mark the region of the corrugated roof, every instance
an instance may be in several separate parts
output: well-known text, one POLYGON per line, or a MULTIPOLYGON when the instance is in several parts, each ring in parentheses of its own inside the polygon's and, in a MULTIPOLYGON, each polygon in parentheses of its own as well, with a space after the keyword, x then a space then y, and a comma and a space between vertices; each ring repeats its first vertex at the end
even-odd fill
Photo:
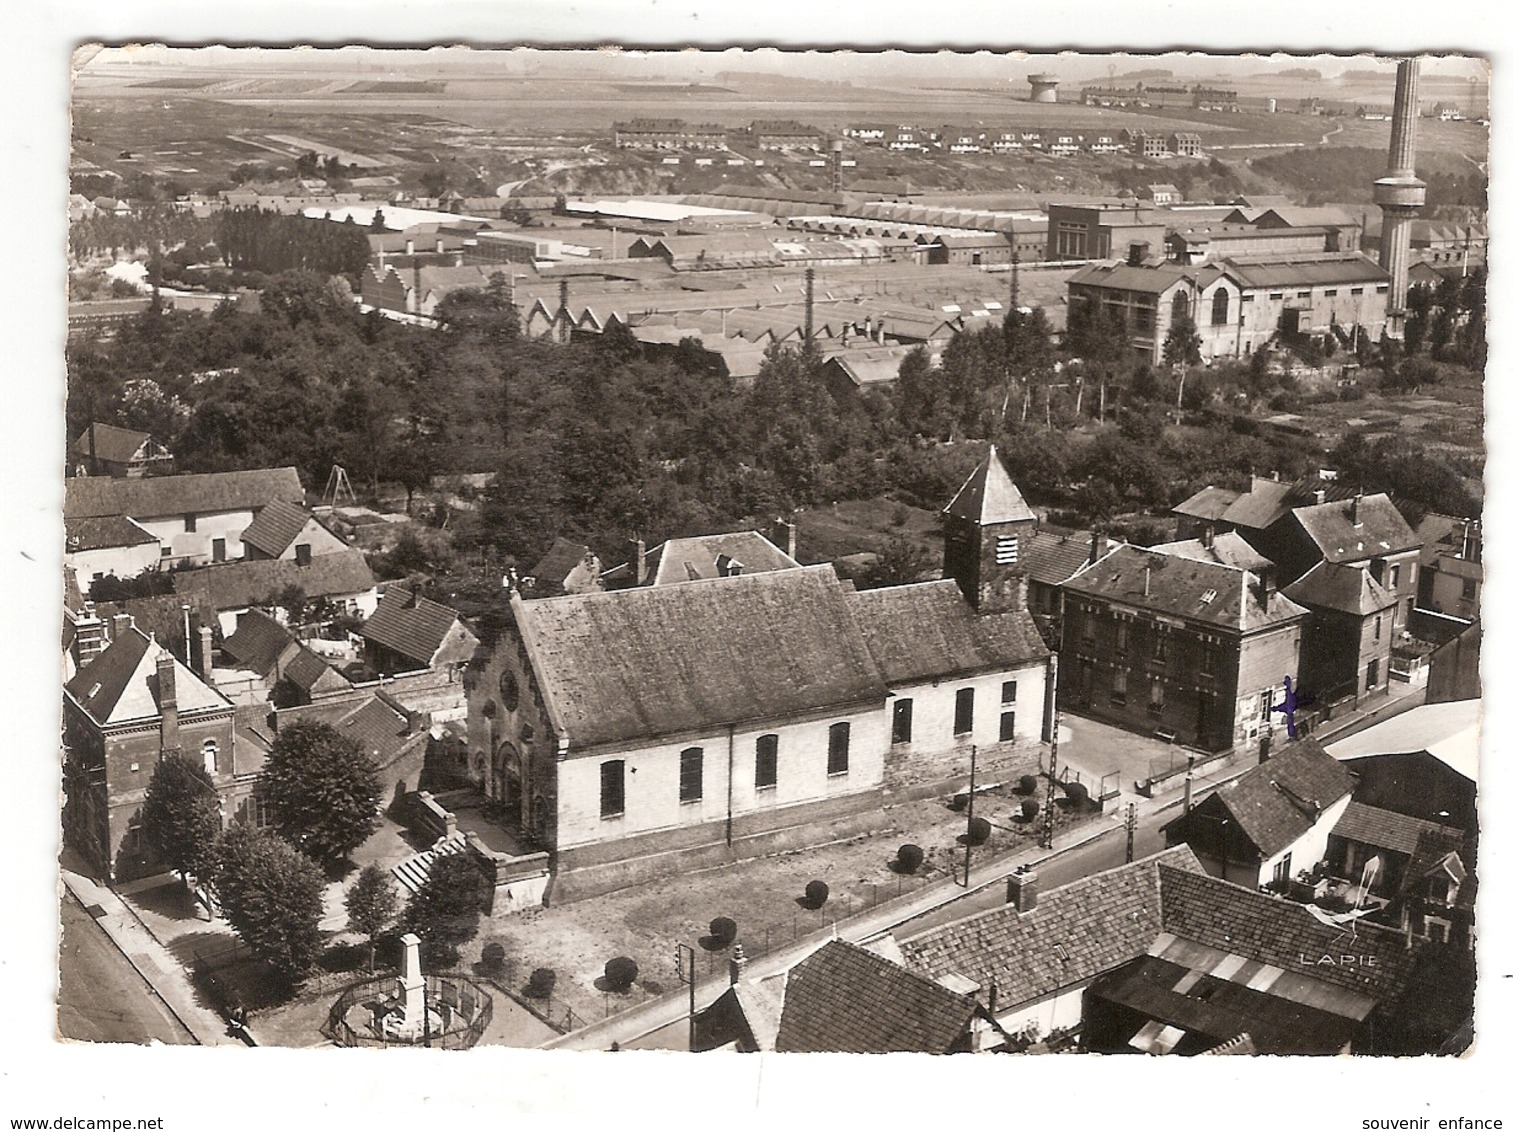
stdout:
POLYGON ((1331 834, 1347 840, 1355 841, 1370 847, 1389 850, 1411 856, 1417 852, 1421 836, 1426 833, 1437 837, 1442 833, 1454 842, 1459 842, 1461 831, 1441 828, 1437 823, 1422 820, 1352 800, 1347 805, 1331 834))
POLYGON ((1363 496, 1358 504, 1352 499, 1293 509, 1293 516, 1329 562, 1349 562, 1396 553, 1421 547, 1423 543, 1384 493, 1363 496))
MULTIPOLYGON (((65 692, 97 723, 105 725, 158 717, 161 711, 156 657, 168 654, 145 634, 133 628, 119 634, 104 651, 77 672, 65 686, 65 692)), ((177 658, 173 658, 175 698, 179 714, 208 709, 230 709, 232 704, 202 681, 177 658)))
POLYGON ((1282 591, 1288 598, 1311 608, 1322 608, 1363 616, 1377 613, 1394 605, 1396 599, 1372 578, 1368 570, 1354 566, 1322 561, 1282 591))
POLYGON ((953 974, 964 976, 985 987, 997 985, 1000 1011, 1037 999, 1066 986, 1085 981, 1145 953, 1161 931, 1161 865, 1173 871, 1201 871, 1201 864, 1185 844, 1145 859, 1083 878, 1040 894, 1036 907, 1026 914, 1007 904, 937 928, 899 944, 909 965, 935 980, 953 974))
POLYGON ((359 634, 367 641, 428 666, 459 619, 458 611, 417 594, 411 585, 404 583, 390 584, 374 612, 363 625, 359 634))
POLYGON ((92 442, 94 458, 113 463, 128 463, 151 438, 149 433, 122 428, 97 422, 83 432, 75 443, 74 452, 81 457, 90 455, 92 442))
POLYGON ((1035 516, 1009 475, 994 445, 990 445, 986 456, 944 509, 945 514, 967 519, 980 524, 988 524, 1033 520, 1035 516))
MULTIPOLYGON (((1285 746, 1278 754, 1215 791, 1200 807, 1222 807, 1264 858, 1275 855, 1290 846, 1316 823, 1322 811, 1350 792, 1353 784, 1349 772, 1312 740, 1302 740, 1285 746)), ((1188 819, 1185 814, 1162 828, 1180 828, 1188 819)))
POLYGON ((776 1047, 777 1052, 810 1053, 877 1053, 900 1052, 945 1053, 961 1045, 976 1009, 975 1001, 839 938, 828 943, 792 968, 788 975, 776 1047))
POLYGON ((1256 576, 1243 569, 1125 545, 1063 583, 1068 593, 1099 597, 1121 604, 1246 631, 1278 625, 1306 617, 1308 612, 1281 594, 1272 594, 1263 609, 1260 599, 1261 588, 1256 576), (1214 596, 1204 600, 1211 590, 1214 596))
POLYGON ((198 595, 211 602, 218 611, 243 609, 263 603, 288 586, 298 586, 307 598, 349 596, 374 590, 376 583, 361 551, 353 548, 313 557, 308 565, 302 565, 292 560, 259 560, 225 564, 174 573, 174 590, 176 595, 198 595))
POLYGON ((64 518, 126 515, 140 519, 175 515, 258 509, 277 499, 299 503, 305 496, 294 467, 246 471, 137 478, 74 477, 65 481, 64 518))
POLYGON ((66 550, 70 553, 99 549, 137 546, 159 542, 158 538, 128 517, 120 515, 65 519, 66 550))
POLYGON ((1246 256, 1229 257, 1224 260, 1225 267, 1244 287, 1256 289, 1362 283, 1387 283, 1390 279, 1389 273, 1369 257, 1356 254, 1258 258, 1246 256))
POLYGON ((856 621, 885 680, 895 686, 946 676, 962 676, 981 671, 1002 671, 1044 661, 1049 653, 1031 615, 1025 611, 980 615, 969 605, 955 581, 946 580, 852 592, 846 596, 856 621))
POLYGON ((282 500, 273 500, 263 507, 243 533, 241 539, 244 544, 248 544, 275 559, 284 553, 307 524, 314 519, 314 515, 303 508, 282 500))
POLYGON ((582 745, 719 729, 736 724, 886 699, 887 691, 831 566, 825 565, 689 583, 515 603, 516 619, 558 735, 582 745))

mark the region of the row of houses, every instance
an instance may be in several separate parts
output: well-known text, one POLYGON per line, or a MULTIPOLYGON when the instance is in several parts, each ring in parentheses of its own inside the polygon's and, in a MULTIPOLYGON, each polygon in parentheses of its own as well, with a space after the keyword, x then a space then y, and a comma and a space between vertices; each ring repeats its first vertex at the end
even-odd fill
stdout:
POLYGON ((1119 130, 1094 130, 1023 125, 998 127, 964 126, 923 127, 911 125, 859 124, 845 128, 844 136, 897 153, 1002 154, 1037 152, 1063 156, 1084 153, 1099 155, 1126 154, 1139 157, 1175 156, 1194 157, 1202 155, 1201 135, 1186 130, 1156 135, 1138 127, 1119 130))

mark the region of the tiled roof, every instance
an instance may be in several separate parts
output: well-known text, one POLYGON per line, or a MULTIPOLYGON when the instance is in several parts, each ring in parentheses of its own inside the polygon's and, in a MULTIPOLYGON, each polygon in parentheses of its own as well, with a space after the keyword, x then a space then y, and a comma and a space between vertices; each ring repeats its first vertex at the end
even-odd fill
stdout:
POLYGON ((291 560, 259 560, 225 564, 174 573, 175 593, 179 595, 199 595, 211 601, 219 611, 242 609, 263 603, 288 586, 298 586, 310 600, 319 597, 340 597, 364 593, 375 589, 376 583, 361 551, 356 548, 313 557, 307 566, 291 560))
MULTIPOLYGON (((1413 855, 1418 849, 1421 836, 1426 832, 1437 836, 1442 828, 1437 824, 1351 800, 1332 831, 1333 835, 1372 847, 1413 855)), ((1460 841, 1460 831, 1445 829, 1445 835, 1453 835, 1452 841, 1460 841)))
POLYGON ((149 433, 126 429, 106 424, 96 423, 80 434, 73 448, 77 456, 89 456, 92 444, 94 455, 99 460, 114 463, 127 463, 135 457, 141 448, 151 438, 149 433))
POLYGON ((1063 583, 1068 594, 1100 597, 1120 604, 1236 629, 1245 632, 1302 619, 1307 612, 1281 594, 1273 594, 1262 608, 1258 578, 1246 570, 1126 545, 1063 583))
POLYGON ((1119 290, 1155 294, 1162 294, 1180 281, 1196 279, 1196 268, 1171 265, 1135 265, 1121 263, 1117 264, 1091 264, 1080 269, 1067 280, 1068 285, 1082 285, 1119 290))
POLYGON ((1368 569, 1321 560, 1300 578, 1282 591, 1288 598, 1311 608, 1322 608, 1364 616, 1384 610, 1395 604, 1395 598, 1372 578, 1368 569))
POLYGON ((660 586, 719 576, 717 561, 722 554, 740 563, 744 574, 756 573, 797 568, 799 563, 756 531, 742 531, 723 534, 672 539, 647 553, 647 572, 652 584, 660 586))
MULTIPOLYGON (((1086 531, 1055 532, 1041 529, 1022 541, 1020 562, 1031 581, 1058 586, 1090 562, 1094 536, 1086 531)), ((1105 555, 1122 544, 1104 539, 1105 555)))
POLYGON ((313 514, 303 508, 281 500, 273 500, 262 509, 242 534, 241 541, 275 559, 284 553, 307 524, 314 519, 313 514))
POLYGON ((293 635, 272 617, 257 609, 250 609, 238 619, 236 630, 223 641, 222 651, 238 662, 238 667, 265 675, 273 670, 283 652, 294 639, 293 635))
POLYGON ((1011 479, 994 445, 990 445, 986 457, 958 491, 944 510, 946 514, 985 524, 1033 520, 1035 516, 1011 479))
POLYGON ((1023 611, 979 615, 966 600, 956 582, 950 579, 848 593, 847 601, 869 649, 886 681, 895 686, 946 676, 962 676, 981 671, 1001 671, 1043 661, 1049 654, 1029 612, 1023 611))
POLYGON ((1250 546, 1241 536, 1234 532, 1224 532, 1214 536, 1211 543, 1207 545, 1200 539, 1192 539, 1157 545, 1149 549, 1199 561, 1207 561, 1255 572, 1272 568, 1275 564, 1250 546))
POLYGON ((971 998, 950 991, 925 978, 844 940, 833 940, 793 967, 788 975, 776 1048, 777 1052, 887 1053, 892 1052, 946 1053, 961 1044, 977 1006, 971 998))
POLYGON ((1417 952, 1406 949, 1400 934, 1357 921, 1354 937, 1316 919, 1306 906, 1201 873, 1161 867, 1161 919, 1166 933, 1381 1000, 1395 999, 1410 983, 1417 952), (1341 952, 1374 957, 1375 963, 1338 963, 1341 952), (1335 963, 1319 963, 1325 955, 1337 958, 1335 963))
MULTIPOLYGON (((157 717, 160 713, 157 656, 164 651, 138 630, 131 629, 121 634, 97 657, 78 671, 65 686, 65 691, 96 722, 103 725, 157 717)), ((230 703, 203 682, 181 662, 174 657, 175 700, 180 714, 205 709, 230 709, 230 703)))
POLYGON ((900 944, 908 965, 935 980, 955 973, 987 987, 996 985, 1000 1010, 1036 1000, 1061 988, 1084 981, 1143 954, 1161 931, 1161 864, 1176 870, 1201 871, 1201 864, 1185 844, 1134 863, 1089 876, 1040 894, 1036 907, 1024 915, 1008 904, 940 927, 900 944))
POLYGON ((458 611, 417 594, 409 584, 395 583, 388 586, 375 611, 363 625, 360 634, 366 641, 428 666, 459 619, 458 611))
POLYGON ((158 542, 159 538, 123 514, 97 517, 65 519, 66 549, 70 553, 109 548, 130 547, 158 542))
MULTIPOLYGON (((1321 812, 1350 792, 1353 784, 1349 772, 1311 739, 1288 744, 1276 755, 1217 790, 1204 805, 1221 805, 1263 856, 1269 857, 1286 849, 1315 824, 1321 812)), ((1169 825, 1177 826, 1185 820, 1179 817, 1169 825)))
POLYGON ((1240 497, 1240 493, 1231 490, 1213 486, 1207 486, 1171 509, 1176 514, 1207 520, 1216 520, 1224 518, 1226 510, 1240 497))
POLYGON ((1240 494, 1224 512, 1221 518, 1226 522, 1253 530, 1263 530, 1270 526, 1287 512, 1287 496, 1291 488, 1291 484, 1256 477, 1252 477, 1252 484, 1248 491, 1240 494))
POLYGON ((138 478, 76 477, 65 480, 65 518, 124 515, 140 519, 177 515, 242 510, 256 510, 277 499, 293 502, 303 501, 304 493, 294 467, 247 471, 138 478))
POLYGON ((568 575, 582 563, 589 553, 589 548, 585 545, 574 543, 559 536, 555 539, 546 553, 530 572, 531 576, 543 581, 547 581, 561 585, 568 575))
POLYGON ((416 742, 424 742, 428 732, 424 726, 410 732, 406 715, 378 694, 370 692, 324 700, 279 710, 276 717, 281 728, 293 721, 323 721, 356 740, 377 768, 381 770, 412 750, 416 742))
POLYGON ((1317 546, 1326 560, 1333 562, 1349 562, 1418 548, 1423 544, 1385 494, 1378 493, 1357 499, 1342 500, 1292 510, 1297 522, 1317 546), (1356 511, 1356 520, 1352 521, 1352 511, 1356 511))
POLYGON ((586 745, 711 729, 850 704, 881 703, 888 693, 831 566, 825 565, 658 587, 649 587, 515 603, 516 620, 558 735, 586 745))

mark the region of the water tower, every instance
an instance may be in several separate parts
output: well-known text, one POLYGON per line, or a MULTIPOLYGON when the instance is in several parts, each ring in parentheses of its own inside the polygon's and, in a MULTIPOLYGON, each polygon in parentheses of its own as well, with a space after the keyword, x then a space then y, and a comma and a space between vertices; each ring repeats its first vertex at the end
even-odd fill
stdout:
POLYGON ((1030 101, 1034 103, 1056 103, 1059 78, 1048 73, 1029 74, 1028 78, 1031 88, 1030 101))

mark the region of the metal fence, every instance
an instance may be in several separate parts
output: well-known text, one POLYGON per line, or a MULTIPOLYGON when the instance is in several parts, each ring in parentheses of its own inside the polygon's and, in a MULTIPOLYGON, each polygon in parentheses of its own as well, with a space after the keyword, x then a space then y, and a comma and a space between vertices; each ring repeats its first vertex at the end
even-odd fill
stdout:
POLYGON ((434 1012, 438 1020, 438 1026, 425 1028, 412 1036, 385 1035, 382 1030, 382 1017, 394 1007, 394 976, 385 976, 364 980, 349 987, 339 995, 330 1012, 323 1031, 336 1045, 354 1047, 419 1046, 447 1049, 466 1049, 476 1045, 492 1020, 493 998, 470 978, 457 974, 429 974, 424 976, 427 1013, 434 1012))

